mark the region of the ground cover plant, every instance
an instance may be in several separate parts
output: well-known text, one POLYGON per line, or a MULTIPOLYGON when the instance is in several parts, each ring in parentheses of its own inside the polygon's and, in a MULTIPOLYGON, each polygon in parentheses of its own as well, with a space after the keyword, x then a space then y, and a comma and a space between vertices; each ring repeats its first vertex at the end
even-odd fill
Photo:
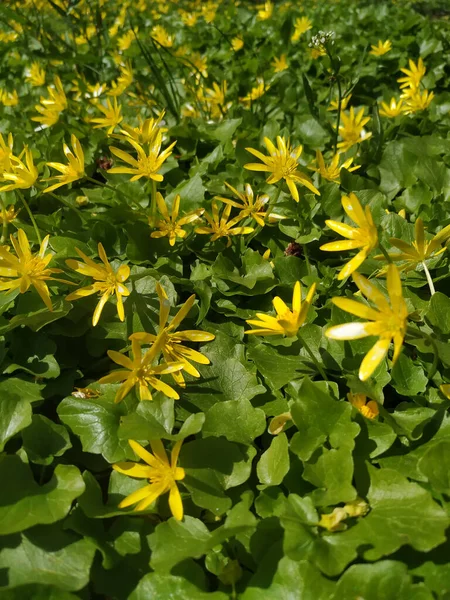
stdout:
POLYGON ((292 1, 257 3, 243 1, 11 0, 0 5, 0 357, 0 599, 187 599, 421 600, 450 599, 450 350, 449 243, 450 237, 450 27, 446 2, 292 1))

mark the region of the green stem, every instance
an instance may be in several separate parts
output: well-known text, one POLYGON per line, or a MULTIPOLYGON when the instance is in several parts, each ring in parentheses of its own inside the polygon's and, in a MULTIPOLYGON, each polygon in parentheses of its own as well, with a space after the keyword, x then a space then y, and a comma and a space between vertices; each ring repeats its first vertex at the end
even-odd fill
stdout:
POLYGON ((151 197, 151 202, 149 222, 150 226, 153 227, 155 226, 157 217, 157 203, 156 199, 157 189, 157 183, 156 181, 152 179, 151 184, 152 182, 151 197))
POLYGON ((335 134, 334 147, 334 154, 336 154, 338 141, 340 123, 341 115, 342 97, 342 93, 340 77, 338 74, 336 77, 337 81, 338 93, 338 110, 336 126, 335 134))
POLYGON ((40 245, 42 241, 40 233, 36 222, 29 206, 23 195, 18 188, 17 190, 16 188, 16 192, 18 196, 22 202, 29 216, 34 228, 38 242, 39 242, 40 245))
POLYGON ((117 189, 109 185, 109 184, 98 181, 90 177, 86 176, 86 180, 96 185, 99 185, 104 187, 118 194, 127 201, 129 200, 133 203, 138 207, 141 212, 142 208, 140 204, 133 198, 129 196, 128 196, 120 190, 117 189))
POLYGON ((434 284, 427 266, 424 260, 422 263, 427 280, 430 290, 432 296, 433 295, 435 294, 435 289, 434 284))
POLYGON ((0 200, 2 212, 2 235, 0 241, 1 244, 4 244, 6 242, 8 234, 8 224, 6 208, 3 200, 0 196, 0 200))
POLYGON ((302 334, 298 333, 297 336, 302 345, 309 355, 314 364, 325 381, 327 380, 327 377, 323 368, 317 360, 309 346, 305 341, 301 335, 302 334))
POLYGON ((384 247, 380 242, 378 245, 378 246, 385 258, 388 263, 391 264, 393 262, 391 257, 384 247))
POLYGON ((432 349, 434 356, 433 362, 430 370, 428 373, 428 377, 430 380, 435 376, 437 370, 439 357, 439 353, 438 348, 432 336, 424 332, 419 329, 414 329, 408 326, 407 332, 411 337, 416 338, 421 338, 428 342, 432 349))
POLYGON ((308 275, 311 276, 312 274, 311 267, 310 263, 307 248, 305 244, 303 247, 303 252, 306 264, 308 275))

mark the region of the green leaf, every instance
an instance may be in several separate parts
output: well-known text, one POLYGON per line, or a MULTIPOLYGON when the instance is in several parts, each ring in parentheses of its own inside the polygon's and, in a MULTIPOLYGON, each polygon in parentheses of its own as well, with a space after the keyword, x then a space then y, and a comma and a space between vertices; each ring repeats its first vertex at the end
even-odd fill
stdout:
POLYGON ((64 399, 59 405, 57 411, 60 418, 80 439, 84 451, 103 455, 106 460, 111 463, 123 460, 133 456, 126 439, 120 439, 118 435, 121 419, 127 413, 126 400, 118 404, 114 402, 115 391, 110 391, 98 398, 86 399, 81 399, 70 396, 64 399))
POLYGON ((30 584, 3 591, 1 591, 1 596, 2 600, 22 600, 25 598, 35 600, 78 600, 79 596, 61 590, 55 587, 43 584, 30 584))
POLYGON ((4 373, 12 373, 16 371, 21 370, 41 378, 54 378, 59 376, 60 372, 59 366, 54 356, 57 344, 42 334, 31 334, 26 330, 15 332, 11 349, 13 361, 4 371, 4 373))
POLYGON ((444 493, 450 496, 450 440, 444 439, 432 445, 420 459, 418 463, 418 469, 428 480, 434 489, 439 493, 444 493))
POLYGON ((450 334, 450 299, 445 295, 439 292, 437 292, 432 295, 426 316, 432 325, 440 330, 444 334, 450 334))
POLYGON ((32 409, 30 404, 27 400, 13 394, 0 392, 0 451, 2 451, 7 441, 17 433, 27 427, 31 423, 32 415, 32 409))
POLYGON ((35 482, 30 467, 21 461, 18 455, 4 455, 0 462, 0 479, 8 484, 2 492, 2 503, 0 507, 0 536, 25 530, 35 525, 53 523, 63 518, 68 514, 73 500, 83 493, 85 486, 79 471, 76 467, 69 465, 57 465, 52 478, 49 482, 41 486, 35 482))
POLYGON ((203 428, 203 435, 220 437, 222 435, 230 441, 245 444, 251 444, 255 438, 259 436, 264 432, 266 425, 266 421, 264 411, 258 408, 254 408, 247 399, 233 401, 219 402, 214 405, 207 411, 203 428))
POLYGON ((343 502, 350 502, 356 498, 356 491, 352 484, 353 474, 353 460, 351 450, 346 448, 328 450, 324 448, 321 455, 315 463, 306 463, 304 470, 303 477, 314 485, 317 489, 312 492, 311 496, 316 506, 326 506, 333 505, 343 502))
POLYGON ((29 460, 37 464, 48 465, 52 462, 54 457, 61 456, 66 450, 72 446, 70 441, 68 432, 64 426, 53 423, 54 422, 42 415, 33 415, 32 421, 31 425, 24 430, 22 436, 24 448, 27 453, 29 460))
POLYGON ((412 360, 403 353, 402 353, 391 371, 392 383, 398 393, 405 396, 416 395, 425 391, 428 381, 428 380, 421 366, 414 364, 412 360))
POLYGON ((136 588, 129 597, 129 600, 148 600, 151 598, 166 598, 166 600, 179 598, 185 600, 205 600, 210 598, 213 600, 228 600, 228 595, 220 591, 212 592, 204 592, 184 578, 169 574, 149 573, 143 577, 136 588))
POLYGON ((283 480, 289 469, 289 445, 285 433, 281 433, 273 438, 270 446, 262 455, 257 465, 257 473, 260 483, 270 486, 279 485, 283 480))
POLYGON ((248 356, 256 365, 258 369, 272 389, 277 390, 282 388, 298 376, 296 372, 302 366, 297 356, 291 356, 288 354, 282 354, 283 350, 281 347, 277 349, 264 344, 258 344, 249 348, 248 352, 248 356))
POLYGON ((40 584, 53 585, 62 590, 69 591, 77 591, 86 586, 89 580, 89 574, 95 551, 95 547, 87 538, 80 538, 72 533, 61 530, 56 524, 46 527, 38 526, 25 533, 12 536, 3 539, 3 548, 0 554, 0 569, 7 570, 8 586, 12 588, 27 584, 40 584))
POLYGON ((178 193, 180 196, 180 206, 181 208, 180 213, 186 213, 198 208, 204 207, 204 199, 205 189, 203 185, 201 176, 197 174, 186 181, 184 181, 179 185, 167 196, 166 200, 170 207, 170 204, 178 193))
POLYGON ((135 440, 145 440, 160 439, 165 437, 170 434, 174 425, 174 405, 173 400, 165 397, 160 397, 152 401, 146 402, 139 402, 134 413, 123 416, 120 420, 120 425, 118 431, 118 437, 122 440, 134 439, 135 440))

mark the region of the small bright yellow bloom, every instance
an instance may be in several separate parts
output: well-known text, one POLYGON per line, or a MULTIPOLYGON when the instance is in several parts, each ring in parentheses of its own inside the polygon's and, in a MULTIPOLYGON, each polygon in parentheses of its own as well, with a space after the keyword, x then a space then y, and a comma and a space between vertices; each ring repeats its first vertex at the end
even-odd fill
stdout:
POLYGON ((3 222, 10 223, 15 220, 20 211, 20 209, 16 210, 14 205, 10 205, 7 209, 5 206, 5 209, 0 211, 0 224, 5 223, 3 222))
MULTIPOLYGON (((324 56, 327 54, 325 49, 323 46, 321 47, 308 48, 308 51, 312 59, 315 60, 322 56, 324 56)), ((327 109, 330 110, 332 109, 327 109)))
MULTIPOLYGON (((164 359, 167 363, 176 362, 182 363, 183 369, 193 377, 200 377, 200 374, 190 361, 200 364, 206 365, 210 364, 210 360, 204 355, 197 351, 183 345, 184 342, 206 342, 215 339, 215 335, 201 330, 175 331, 188 314, 195 302, 195 294, 189 297, 168 325, 167 321, 170 309, 169 299, 165 291, 158 282, 156 288, 160 304, 158 336, 143 332, 135 333, 130 336, 130 340, 138 340, 141 344, 156 343, 157 339, 161 339, 161 348, 164 359)), ((178 385, 185 388, 185 382, 181 371, 172 372, 172 376, 178 385)))
POLYGON ((312 28, 312 23, 308 17, 305 16, 298 18, 297 17, 294 23, 294 32, 291 38, 291 41, 294 42, 298 41, 302 35, 312 28))
POLYGON ((129 153, 115 147, 110 147, 111 152, 116 156, 132 166, 131 168, 122 166, 110 168, 109 173, 124 174, 132 174, 133 176, 130 181, 136 181, 143 177, 159 182, 163 181, 163 176, 157 173, 165 161, 172 153, 172 149, 176 143, 175 141, 161 153, 162 133, 158 131, 154 142, 150 146, 148 156, 143 147, 131 138, 127 141, 134 147, 138 154, 138 159, 133 158, 129 153))
POLYGON ((123 123, 119 135, 113 136, 122 139, 127 140, 130 138, 134 139, 139 144, 143 144, 147 143, 152 144, 155 142, 159 131, 163 135, 167 130, 167 128, 160 127, 161 122, 165 114, 164 110, 155 118, 149 118, 140 123, 139 127, 132 127, 123 123))
MULTIPOLYGON (((339 108, 339 99, 337 98, 330 102, 330 106, 327 109, 327 111, 337 111, 339 108)), ((344 111, 347 107, 352 96, 350 93, 349 95, 344 98, 341 99, 341 111, 344 111)))
POLYGON ((403 98, 398 101, 393 96, 390 101, 389 106, 386 102, 381 102, 381 107, 379 111, 380 115, 385 117, 394 118, 404 113, 406 108, 403 105, 403 98))
POLYGON ((297 335, 299 329, 304 323, 316 289, 315 282, 310 288, 303 303, 301 299, 301 285, 298 280, 294 286, 292 302, 292 310, 290 310, 282 299, 278 296, 273 299, 273 305, 277 314, 276 317, 262 313, 256 313, 257 320, 246 320, 247 323, 258 328, 245 331, 246 334, 267 335, 285 335, 289 337, 297 335))
POLYGON ((38 62, 33 62, 30 68, 25 70, 25 80, 29 83, 34 87, 39 87, 45 85, 46 74, 44 68, 40 66, 38 62))
POLYGON ((3 174, 6 170, 6 172, 11 171, 11 159, 13 155, 13 137, 9 132, 6 143, 1 133, 0 136, 0 181, 3 181, 3 174))
POLYGON ((446 383, 448 384, 441 384, 439 389, 449 400, 450 398, 450 384, 446 383))
POLYGON ((177 238, 184 238, 187 234, 183 226, 198 220, 203 213, 205 209, 198 209, 187 214, 183 218, 178 219, 180 203, 180 195, 178 194, 174 199, 171 213, 170 215, 163 196, 157 191, 156 200, 159 211, 163 218, 156 223, 156 227, 160 230, 151 232, 151 238, 157 238, 168 237, 170 246, 174 246, 177 238))
POLYGON ((228 221, 231 211, 232 206, 228 205, 224 208, 221 217, 217 203, 213 199, 212 204, 212 214, 205 212, 204 216, 209 224, 209 227, 200 226, 196 228, 195 232, 199 234, 211 234, 211 241, 213 242, 222 237, 226 237, 228 241, 227 245, 230 246, 231 242, 230 236, 243 235, 253 232, 255 228, 249 227, 235 227, 243 218, 239 215, 228 221))
POLYGON ((407 76, 397 79, 401 89, 408 88, 412 88, 417 89, 420 85, 422 79, 426 73, 426 69, 423 62, 422 58, 419 58, 416 66, 413 60, 409 59, 409 69, 403 68, 399 69, 407 76))
POLYGON ((120 124, 123 119, 123 116, 121 112, 122 106, 117 104, 117 97, 114 97, 114 106, 108 98, 107 103, 106 107, 99 103, 97 104, 97 108, 103 113, 104 117, 99 117, 91 119, 91 122, 98 124, 93 127, 95 128, 108 128, 107 133, 111 134, 116 126, 116 125, 120 124))
POLYGON ((120 74, 116 81, 111 81, 111 88, 106 95, 113 96, 118 97, 132 84, 133 80, 133 73, 131 63, 129 63, 120 66, 120 74))
POLYGON ((357 270, 359 266, 363 263, 372 250, 378 246, 378 236, 377 229, 374 223, 370 209, 371 208, 367 205, 364 210, 354 192, 349 194, 351 195, 342 197, 342 205, 347 215, 357 226, 357 227, 332 220, 325 220, 327 226, 340 235, 348 239, 346 240, 333 242, 322 245, 320 249, 324 251, 345 251, 360 248, 358 254, 349 261, 339 273, 338 278, 340 280, 344 279, 357 270))
POLYGON ((71 135, 71 140, 73 151, 64 143, 63 148, 64 153, 68 161, 67 165, 60 163, 53 162, 47 163, 48 167, 55 169, 62 174, 47 179, 46 181, 50 181, 56 179, 58 182, 43 190, 44 193, 48 193, 60 187, 81 179, 85 176, 84 169, 84 155, 81 144, 74 134, 71 135))
POLYGON ((430 105, 434 98, 434 93, 427 90, 422 91, 418 90, 415 93, 407 96, 404 109, 405 114, 410 114, 424 110, 426 110, 430 105))
POLYGON ((121 51, 126 51, 131 45, 135 38, 135 35, 133 31, 134 30, 130 30, 124 34, 120 37, 118 39, 118 49, 121 51))
POLYGON ((49 310, 53 311, 49 290, 45 282, 49 280, 58 281, 71 284, 70 282, 52 277, 52 273, 61 273, 61 269, 47 268, 52 258, 51 254, 45 255, 50 236, 48 234, 41 243, 39 251, 35 254, 31 253, 30 245, 27 237, 24 231, 20 228, 17 240, 11 235, 11 242, 17 256, 15 256, 4 247, 0 247, 0 277, 3 279, 0 282, 0 291, 12 291, 19 288, 20 293, 25 293, 32 286, 33 286, 49 310), (4 280, 11 277, 10 281, 4 280))
POLYGON ((277 136, 277 147, 267 138, 263 138, 270 156, 266 156, 257 150, 252 148, 246 148, 246 150, 261 160, 263 164, 259 163, 249 163, 243 166, 246 170, 270 172, 271 174, 266 183, 273 184, 283 179, 285 180, 293 198, 297 202, 299 202, 299 194, 296 185, 298 183, 306 187, 316 195, 321 195, 312 183, 310 178, 304 173, 298 170, 299 162, 303 147, 300 145, 295 148, 291 147, 289 141, 286 142, 284 137, 277 136))
POLYGON ((214 3, 208 3, 210 4, 205 3, 207 4, 202 5, 202 15, 205 21, 205 22, 209 24, 213 22, 215 18, 217 9, 217 5, 214 3))
POLYGON ((242 38, 238 36, 236 37, 235 37, 231 40, 231 44, 234 51, 237 52, 243 48, 244 44, 244 42, 242 38))
POLYGON ((275 57, 271 64, 274 68, 274 72, 277 73, 283 72, 283 71, 288 69, 289 67, 285 54, 282 54, 279 58, 275 57))
POLYGON ((344 168, 350 172, 352 172, 360 168, 360 165, 351 166, 353 162, 354 158, 350 158, 346 160, 339 166, 340 157, 339 153, 335 154, 328 166, 325 163, 321 150, 316 150, 316 160, 317 166, 312 165, 307 168, 317 172, 326 180, 339 183, 340 181, 340 171, 344 168))
POLYGON ((206 88, 206 94, 203 98, 206 106, 206 110, 210 112, 210 117, 214 119, 218 119, 222 118, 232 105, 232 102, 226 102, 227 88, 227 82, 223 80, 220 85, 213 81, 213 88, 206 88))
POLYGON ((4 171, 2 175, 2 180, 12 182, 0 188, 0 192, 10 191, 16 189, 28 189, 34 185, 38 177, 38 172, 36 167, 35 167, 32 154, 28 147, 25 147, 22 153, 17 157, 13 155, 10 158, 10 171, 4 171), (21 159, 25 153, 25 159, 26 165, 21 159))
MULTIPOLYGON (((240 203, 226 198, 217 196, 213 199, 223 202, 241 210, 239 216, 243 219, 247 217, 252 217, 262 228, 267 223, 265 221, 267 214, 265 210, 265 206, 270 200, 269 196, 265 194, 257 196, 255 201, 253 190, 249 184, 245 184, 245 192, 240 192, 226 182, 224 183, 241 202, 240 203)), ((271 211, 268 218, 268 222, 274 222, 286 218, 271 211)))
POLYGON ((349 392, 347 395, 348 400, 352 406, 353 406, 365 417, 372 420, 379 415, 379 410, 377 402, 371 400, 367 401, 367 397, 366 394, 360 393, 355 393, 349 392))
POLYGON ((180 15, 183 22, 186 26, 191 27, 195 26, 197 22, 198 18, 198 15, 185 11, 180 11, 180 15))
POLYGON ((133 504, 138 503, 134 510, 139 511, 144 510, 148 507, 159 497, 169 491, 169 506, 175 519, 179 521, 183 519, 183 506, 181 496, 176 482, 184 479, 185 471, 181 467, 177 467, 177 463, 182 441, 176 442, 171 453, 170 463, 161 440, 154 440, 150 441, 153 454, 144 449, 140 444, 133 440, 129 440, 130 446, 139 457, 146 462, 148 466, 131 462, 119 462, 112 466, 118 472, 131 477, 150 480, 150 484, 135 491, 120 502, 119 508, 125 508, 133 504))
POLYGON ((252 102, 261 98, 270 87, 270 85, 265 84, 264 80, 260 79, 257 79, 257 86, 253 87, 250 91, 246 96, 240 98, 241 102, 243 102, 246 106, 250 106, 252 102))
POLYGON ((319 523, 318 521, 318 526, 322 527, 330 532, 342 531, 346 529, 346 525, 342 523, 348 516, 346 510, 342 507, 335 507, 331 513, 327 514, 322 514, 319 523))
POLYGON ((40 115, 31 118, 31 120, 41 123, 41 127, 45 128, 54 125, 59 119, 60 114, 66 109, 68 105, 67 100, 62 83, 59 77, 55 75, 54 84, 47 87, 48 94, 48 98, 40 97, 40 105, 36 105, 35 108, 40 115))
POLYGON ((362 294, 376 305, 376 309, 351 299, 335 297, 331 300, 340 309, 362 318, 366 318, 370 322, 353 322, 334 326, 327 330, 325 334, 328 338, 338 340, 355 340, 370 336, 379 336, 378 340, 362 361, 359 372, 359 377, 363 382, 370 377, 386 355, 393 340, 394 344, 394 352, 392 361, 394 365, 400 355, 407 326, 408 311, 403 296, 400 275, 395 265, 389 264, 387 274, 387 288, 389 296, 389 301, 368 279, 356 272, 351 275, 362 294))
POLYGON ((183 364, 179 362, 165 363, 153 367, 153 363, 160 353, 162 339, 160 336, 148 351, 142 357, 141 343, 135 339, 132 340, 132 348, 133 360, 121 353, 112 350, 108 350, 107 354, 115 363, 125 368, 112 372, 98 380, 100 384, 123 382, 116 394, 115 399, 115 403, 122 401, 135 386, 140 400, 152 400, 151 388, 160 391, 168 397, 174 399, 179 399, 179 395, 172 387, 158 379, 158 376, 179 371, 183 368, 183 364))
POLYGON ((364 108, 362 108, 355 116, 354 107, 351 107, 349 116, 342 112, 341 117, 342 122, 339 127, 339 131, 342 141, 337 144, 337 146, 341 152, 345 152, 354 145, 370 138, 373 133, 369 133, 364 130, 364 125, 370 120, 370 116, 364 118, 364 108))
POLYGON ((259 8, 257 15, 259 20, 265 20, 270 19, 273 13, 274 6, 272 2, 268 0, 260 7, 259 8))
MULTIPOLYGON (((441 254, 446 250, 446 246, 441 247, 450 237, 450 225, 448 225, 440 231, 428 242, 425 238, 425 230, 423 221, 419 216, 415 223, 415 239, 411 244, 397 238, 390 238, 390 244, 401 252, 388 252, 392 261, 404 261, 404 264, 399 267, 401 271, 408 271, 416 268, 418 264, 422 264, 427 260, 435 258, 441 254)), ((385 259, 383 255, 374 257, 380 261, 385 259)))
POLYGON ((120 320, 124 322, 123 296, 127 297, 130 293, 124 283, 128 278, 130 273, 130 269, 128 265, 121 265, 115 272, 110 264, 102 244, 98 243, 98 253, 103 265, 96 263, 76 247, 76 251, 81 258, 83 262, 73 259, 66 260, 66 264, 72 269, 81 274, 92 278, 95 282, 90 285, 79 289, 67 296, 66 300, 70 302, 94 294, 100 294, 100 299, 95 309, 92 322, 95 327, 98 323, 104 306, 110 297, 115 294, 117 301, 117 312, 120 320))
POLYGON ((0 90, 0 101, 4 106, 9 107, 15 106, 19 103, 19 99, 18 94, 16 90, 13 90, 13 92, 8 92, 5 90, 0 90))
POLYGON ((370 54, 371 54, 378 57, 383 55, 387 53, 392 49, 392 45, 389 39, 383 42, 379 40, 377 45, 371 45, 371 49, 370 54))
POLYGON ((169 48, 173 46, 173 40, 174 42, 173 36, 169 34, 165 28, 159 25, 153 27, 151 34, 151 37, 158 43, 165 48, 169 48))

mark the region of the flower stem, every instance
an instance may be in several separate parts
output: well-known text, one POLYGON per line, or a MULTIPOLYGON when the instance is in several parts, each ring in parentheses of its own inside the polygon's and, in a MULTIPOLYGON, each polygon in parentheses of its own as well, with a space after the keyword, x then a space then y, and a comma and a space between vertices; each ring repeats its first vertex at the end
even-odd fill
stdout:
POLYGON ((151 227, 154 227, 156 223, 157 205, 156 199, 157 189, 157 183, 156 181, 152 179, 151 181, 152 185, 151 194, 151 203, 150 212, 149 223, 151 227))
POLYGON ((309 346, 305 341, 301 335, 302 334, 298 333, 297 336, 302 345, 309 355, 312 361, 318 370, 320 374, 324 380, 327 380, 327 377, 323 368, 317 360, 309 346))
POLYGON ((393 262, 391 257, 384 247, 380 242, 378 245, 378 246, 385 258, 388 263, 391 264, 393 262))
POLYGON ((416 338, 421 338, 428 342, 432 349, 434 356, 433 362, 431 368, 428 373, 428 378, 431 380, 436 373, 438 364, 439 357, 439 353, 438 348, 432 336, 424 332, 419 329, 415 329, 411 327, 407 327, 407 332, 411 337, 416 338))
POLYGON ((338 141, 340 122, 341 117, 342 95, 342 91, 340 77, 338 74, 336 77, 337 86, 338 90, 338 105, 337 118, 335 134, 334 147, 334 154, 336 154, 338 141))
POLYGON ((40 233, 36 222, 29 206, 23 195, 18 188, 17 190, 16 188, 16 192, 18 196, 22 202, 29 216, 33 226, 39 245, 42 241, 40 233))
POLYGON ((434 284, 427 266, 424 260, 422 263, 427 280, 431 294, 432 295, 436 294, 435 293, 435 289, 434 284))
POLYGON ((8 224, 6 208, 3 200, 0 196, 0 200, 2 212, 2 233, 0 241, 1 244, 4 244, 6 242, 8 234, 8 224))

